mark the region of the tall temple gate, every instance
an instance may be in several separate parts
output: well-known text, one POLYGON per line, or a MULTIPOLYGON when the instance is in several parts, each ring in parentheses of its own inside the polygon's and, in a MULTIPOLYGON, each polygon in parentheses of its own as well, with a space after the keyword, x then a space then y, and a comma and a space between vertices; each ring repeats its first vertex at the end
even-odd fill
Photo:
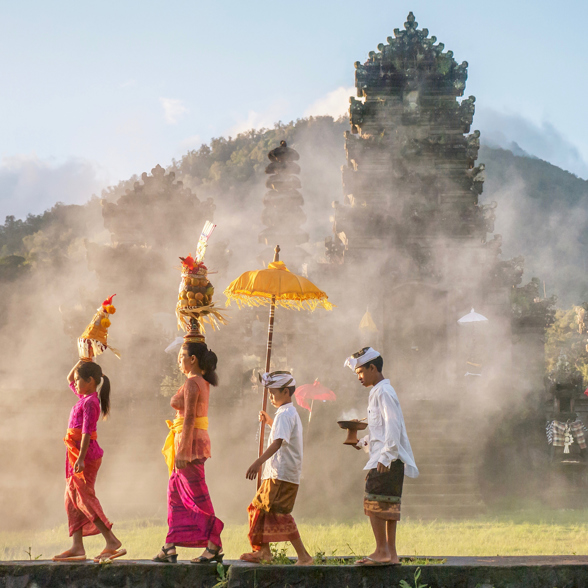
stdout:
POLYGON ((407 508, 418 516, 469 515, 479 511, 482 506, 478 483, 478 466, 481 461, 482 442, 494 401, 513 387, 510 289, 519 279, 499 257, 501 236, 487 237, 493 230, 495 204, 484 206, 478 202, 484 183, 484 164, 476 165, 480 141, 480 131, 472 131, 475 97, 463 98, 468 62, 458 64, 451 53, 415 21, 411 12, 402 31, 398 30, 363 63, 355 62, 357 98, 350 98, 350 131, 345 132, 347 163, 342 167, 344 202, 334 204, 334 236, 327 240, 328 274, 349 284, 344 311, 357 326, 367 306, 380 333, 373 334, 373 346, 379 345, 385 360, 385 373, 399 393, 421 475, 416 481, 407 480, 407 508), (489 320, 483 324, 459 326, 457 321, 473 308, 489 320))

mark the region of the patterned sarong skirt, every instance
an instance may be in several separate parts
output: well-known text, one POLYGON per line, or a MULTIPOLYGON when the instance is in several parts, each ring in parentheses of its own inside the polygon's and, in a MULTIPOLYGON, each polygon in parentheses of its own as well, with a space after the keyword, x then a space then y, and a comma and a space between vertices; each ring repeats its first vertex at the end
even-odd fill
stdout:
POLYGON ((267 479, 262 481, 260 488, 248 508, 249 522, 250 527, 248 536, 252 547, 254 551, 259 550, 263 544, 284 541, 292 541, 300 537, 295 521, 291 513, 293 509, 299 486, 293 483, 274 479, 267 479))
POLYGON ((378 518, 388 520, 400 520, 401 503, 404 475, 404 463, 399 459, 391 462, 389 472, 378 473, 376 468, 369 470, 366 479, 364 501, 364 513, 369 516, 375 516, 378 518))
POLYGON ((73 473, 66 478, 65 506, 68 519, 69 535, 81 529, 84 537, 101 533, 93 522, 99 518, 109 529, 113 526, 105 515, 95 492, 95 484, 98 472, 103 458, 86 461, 82 477, 73 473))
POLYGON ((204 470, 204 460, 196 460, 188 463, 186 467, 179 469, 174 469, 168 483, 168 522, 169 530, 165 543, 172 543, 177 546, 188 547, 206 547, 209 541, 218 546, 222 545, 220 537, 224 524, 215 514, 205 479, 204 470))

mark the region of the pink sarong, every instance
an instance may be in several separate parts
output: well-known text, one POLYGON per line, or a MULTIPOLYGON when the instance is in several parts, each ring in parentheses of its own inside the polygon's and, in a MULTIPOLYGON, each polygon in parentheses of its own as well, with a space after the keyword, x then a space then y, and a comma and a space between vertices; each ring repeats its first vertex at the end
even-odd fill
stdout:
POLYGON ((177 546, 186 547, 206 547, 209 541, 218 546, 222 545, 220 536, 225 524, 216 517, 205 480, 204 469, 204 460, 196 460, 188 463, 185 468, 174 469, 168 483, 168 522, 169 530, 165 543, 172 543, 177 546))
POLYGON ((65 500, 65 506, 68 519, 70 537, 75 532, 81 529, 83 537, 101 533, 93 522, 99 518, 110 530, 112 524, 105 515, 95 492, 95 484, 98 471, 101 464, 102 458, 90 460, 85 463, 83 477, 75 474, 69 476, 66 481, 65 500))

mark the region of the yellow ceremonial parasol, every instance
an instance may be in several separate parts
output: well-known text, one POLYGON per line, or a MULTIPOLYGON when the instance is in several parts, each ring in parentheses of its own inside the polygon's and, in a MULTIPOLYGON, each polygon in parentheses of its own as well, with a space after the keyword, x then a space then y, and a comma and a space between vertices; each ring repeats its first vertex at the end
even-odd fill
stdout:
MULTIPOLYGON (((332 310, 333 306, 328 300, 328 296, 311 282, 307 279, 290 272, 284 263, 279 260, 280 245, 275 247, 275 253, 273 262, 269 264, 267 269, 245 272, 228 286, 224 293, 227 297, 227 305, 234 301, 240 306, 255 306, 270 305, 270 309, 265 371, 270 372, 274 319, 276 305, 286 308, 300 310, 304 309, 313 311, 320 306, 328 310, 332 310)), ((263 453, 264 445, 264 427, 262 422, 260 430, 259 457, 263 453)), ((264 387, 262 410, 267 409, 268 389, 264 387)), ((258 476, 258 487, 260 482, 260 476, 258 476)))

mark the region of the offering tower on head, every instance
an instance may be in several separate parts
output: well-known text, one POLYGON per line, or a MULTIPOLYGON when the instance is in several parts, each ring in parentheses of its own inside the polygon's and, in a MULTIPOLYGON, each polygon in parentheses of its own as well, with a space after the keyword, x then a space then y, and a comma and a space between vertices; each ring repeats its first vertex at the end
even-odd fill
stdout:
POLYGON ((185 342, 205 342, 203 322, 207 323, 215 330, 221 324, 226 324, 226 320, 215 307, 213 300, 214 288, 208 278, 208 270, 203 262, 208 240, 216 226, 207 220, 201 234, 195 256, 180 257, 182 264, 182 276, 176 308, 176 313, 179 328, 186 332, 184 338, 185 342))
POLYGON ((112 303, 115 294, 105 300, 100 307, 83 333, 78 339, 78 346, 79 356, 82 361, 91 361, 97 356, 109 349, 120 359, 120 352, 107 343, 108 333, 108 329, 111 325, 110 316, 114 314, 116 310, 112 303))

